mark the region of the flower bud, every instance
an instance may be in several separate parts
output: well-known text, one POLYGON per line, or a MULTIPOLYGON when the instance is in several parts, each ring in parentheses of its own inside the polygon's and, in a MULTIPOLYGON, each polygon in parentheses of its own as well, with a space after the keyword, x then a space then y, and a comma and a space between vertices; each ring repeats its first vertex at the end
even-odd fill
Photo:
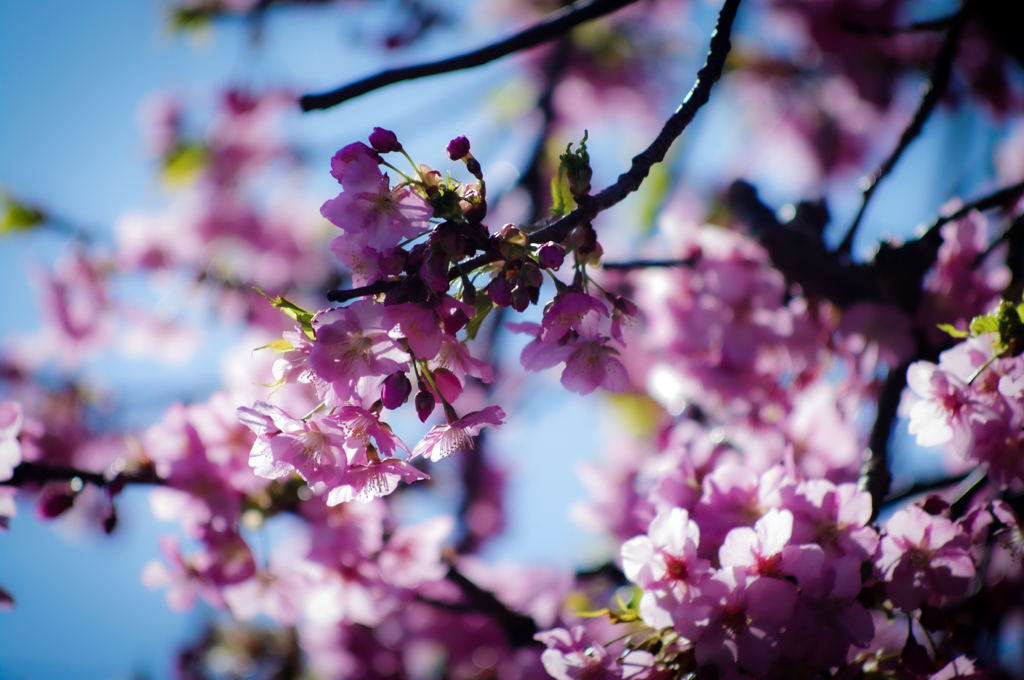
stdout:
POLYGON ((394 132, 379 127, 375 127, 372 134, 369 137, 370 144, 378 153, 399 152, 404 148, 398 141, 394 132))
POLYGON ((420 382, 419 387, 419 391, 414 400, 416 410, 421 422, 425 422, 429 418, 435 407, 435 398, 428 390, 424 384, 420 382))
POLYGON ((531 304, 531 297, 530 288, 523 286, 519 286, 512 291, 511 298, 511 307, 518 312, 523 312, 531 304))
POLYGON ((512 301, 511 294, 511 287, 508 282, 505 272, 501 271, 495 275, 486 288, 490 298, 495 304, 501 307, 506 307, 510 305, 512 301))
POLYGON ((400 371, 388 376, 384 381, 381 395, 381 399, 385 407, 392 410, 396 409, 407 401, 411 393, 412 386, 408 378, 404 372, 400 371))
POLYGON ((37 506, 37 515, 42 519, 53 519, 61 515, 72 507, 75 499, 76 493, 67 488, 68 485, 61 484, 59 485, 48 485, 42 493, 37 506))
POLYGON ((449 335, 454 335, 468 323, 469 319, 465 313, 460 309, 456 309, 451 315, 444 319, 443 324, 445 330, 449 335))
POLYGON ((559 244, 553 242, 549 242, 542 245, 538 250, 537 254, 539 263, 542 268, 557 270, 563 264, 565 256, 565 249, 559 244))
POLYGON ((454 161, 462 160, 470 151, 470 144, 468 139, 462 135, 451 140, 447 146, 446 150, 450 159, 454 161))

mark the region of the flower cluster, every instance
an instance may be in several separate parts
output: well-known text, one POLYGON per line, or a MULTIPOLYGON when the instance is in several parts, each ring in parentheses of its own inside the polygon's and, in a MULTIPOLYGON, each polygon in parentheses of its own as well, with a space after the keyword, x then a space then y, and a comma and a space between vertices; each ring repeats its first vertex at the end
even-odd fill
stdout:
MULTIPOLYGON (((538 301, 544 271, 555 272, 565 262, 566 246, 551 242, 533 245, 523 231, 509 224, 493 237, 482 222, 486 215, 486 183, 466 137, 453 139, 446 150, 452 160, 463 162, 478 182, 462 185, 425 165, 414 163, 393 132, 376 127, 367 144, 358 141, 343 148, 332 158, 331 173, 343 188, 339 196, 324 203, 321 213, 342 231, 330 248, 351 273, 356 292, 366 296, 347 305, 311 313, 278 296, 270 302, 300 323, 270 347, 282 355, 273 368, 278 384, 306 384, 316 392, 320 410, 300 419, 263 402, 239 410, 239 417, 257 437, 249 460, 259 476, 277 480, 297 472, 316 495, 326 494, 328 505, 391 494, 401 480, 409 482, 428 478, 408 462, 419 457, 436 462, 470 446, 483 427, 501 427, 506 413, 494 404, 459 416, 456 407, 471 377, 487 384, 493 380, 492 366, 471 356, 466 344, 493 308, 510 307, 520 312, 538 301), (439 406, 446 421, 434 427, 410 450, 382 418, 384 412, 400 408, 411 399, 420 420, 426 422, 439 406), (500 259, 487 286, 479 290, 461 264, 479 251, 500 259), (412 169, 407 175, 384 158, 387 153, 404 155, 412 169), (402 179, 394 187, 386 167, 402 179), (408 453, 406 461, 394 456, 399 449, 408 453)), ((559 292, 545 309, 542 323, 514 326, 536 336, 523 352, 523 365, 532 371, 565 362, 562 384, 584 395, 599 387, 618 393, 627 387, 627 374, 609 341, 623 343, 622 328, 636 313, 636 306, 621 296, 605 293, 613 309, 587 291, 593 284, 583 266, 600 252, 590 225, 571 233, 567 240, 575 259, 575 277, 569 286, 555 278, 559 292)))

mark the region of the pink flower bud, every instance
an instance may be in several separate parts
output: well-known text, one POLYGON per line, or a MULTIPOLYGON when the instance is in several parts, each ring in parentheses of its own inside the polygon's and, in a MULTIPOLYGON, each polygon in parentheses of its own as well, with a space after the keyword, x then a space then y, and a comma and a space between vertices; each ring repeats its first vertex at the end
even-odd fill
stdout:
MULTIPOLYGON (((76 494, 65 489, 53 486, 49 486, 43 493, 39 501, 37 508, 37 515, 43 519, 53 519, 61 515, 73 506, 76 494)), ((58 485, 63 487, 66 485, 58 485)))
POLYGON ((551 269, 558 270, 563 263, 565 255, 565 249, 559 244, 552 242, 547 242, 538 249, 538 260, 541 267, 547 269, 551 269))
POLYGON ((462 135, 451 140, 447 146, 446 150, 448 155, 451 160, 456 161, 461 160, 469 154, 470 148, 469 140, 462 135))
POLYGON ((396 409, 406 402, 410 395, 412 387, 411 383, 404 372, 400 371, 389 375, 384 382, 381 395, 382 402, 385 407, 392 410, 396 409))
POLYGON ((404 148, 398 141, 394 132, 379 127, 375 127, 372 134, 369 137, 370 144, 378 153, 399 152, 404 148))
POLYGON ((465 313, 460 309, 456 309, 451 315, 444 319, 443 324, 445 331, 453 336, 468 323, 469 319, 465 313))
POLYGON ((419 384, 420 390, 414 399, 417 415, 423 423, 428 419, 435 407, 435 401, 434 397, 422 383, 419 384))
POLYGON ((511 294, 512 290, 505 275, 505 271, 501 271, 492 279, 486 288, 490 298, 496 305, 503 307, 511 306, 512 300, 511 294))

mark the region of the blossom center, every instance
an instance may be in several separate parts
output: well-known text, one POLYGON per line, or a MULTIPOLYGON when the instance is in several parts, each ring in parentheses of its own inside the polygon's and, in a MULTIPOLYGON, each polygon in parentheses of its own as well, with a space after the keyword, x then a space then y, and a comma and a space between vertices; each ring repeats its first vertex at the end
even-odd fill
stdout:
POLYGON ((666 557, 666 575, 671 579, 677 581, 687 581, 689 574, 688 565, 684 559, 670 555, 666 557))

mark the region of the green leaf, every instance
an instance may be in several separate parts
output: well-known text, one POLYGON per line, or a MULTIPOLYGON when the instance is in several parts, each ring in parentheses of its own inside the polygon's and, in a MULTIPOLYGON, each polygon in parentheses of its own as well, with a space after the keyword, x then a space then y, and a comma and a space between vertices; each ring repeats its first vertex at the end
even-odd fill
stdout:
POLYGON ((486 291, 478 290, 474 306, 476 313, 469 321, 466 326, 467 338, 471 340, 475 339, 480 327, 487 316, 493 308, 493 303, 486 291))
POLYGON ((276 353, 282 353, 295 349, 287 340, 281 339, 260 347, 256 347, 254 351, 265 349, 269 349, 276 353))
POLYGON ((552 206, 550 210, 551 215, 557 217, 561 217, 570 213, 574 206, 574 200, 567 180, 564 166, 560 166, 558 171, 551 181, 552 206))
POLYGON ((588 138, 588 132, 586 131, 577 151, 573 152, 571 142, 567 147, 565 153, 559 156, 560 162, 560 173, 564 171, 564 175, 573 197, 580 197, 588 195, 591 188, 592 170, 590 166, 586 142, 588 138))
POLYGON ((433 217, 440 219, 448 219, 459 222, 463 221, 463 215, 460 203, 461 197, 459 192, 447 185, 442 184, 438 186, 438 190, 426 200, 433 210, 433 217))
POLYGON ((966 338, 972 334, 967 331, 963 331, 950 324, 938 324, 938 328, 952 336, 958 338, 966 338))
POLYGON ((2 197, 2 206, 0 206, 0 236, 17 231, 28 231, 45 221, 46 217, 42 211, 23 203, 5 193, 2 197))
POLYGON ((315 334, 312 327, 311 322, 313 315, 312 313, 298 306, 281 296, 271 297, 259 288, 254 286, 255 290, 269 301, 275 308, 279 309, 292 319, 296 321, 309 338, 315 340, 315 334))
POLYGON ((594 611, 578 611, 574 613, 576 616, 584 618, 596 618, 611 615, 611 611, 607 608, 602 609, 594 611))
POLYGON ((986 315, 984 316, 978 316, 973 319, 969 325, 970 333, 965 333, 962 335, 950 334, 956 337, 965 337, 969 334, 975 336, 999 331, 999 320, 994 316, 986 315))
POLYGON ((208 161, 208 150, 202 144, 191 144, 183 143, 173 148, 164 159, 164 177, 167 183, 181 185, 193 179, 198 171, 205 167, 208 161))
POLYGON ((188 8, 181 8, 171 11, 169 18, 169 25, 171 30, 184 32, 191 31, 196 31, 207 28, 210 23, 210 18, 207 11, 198 8, 194 9, 188 8))

